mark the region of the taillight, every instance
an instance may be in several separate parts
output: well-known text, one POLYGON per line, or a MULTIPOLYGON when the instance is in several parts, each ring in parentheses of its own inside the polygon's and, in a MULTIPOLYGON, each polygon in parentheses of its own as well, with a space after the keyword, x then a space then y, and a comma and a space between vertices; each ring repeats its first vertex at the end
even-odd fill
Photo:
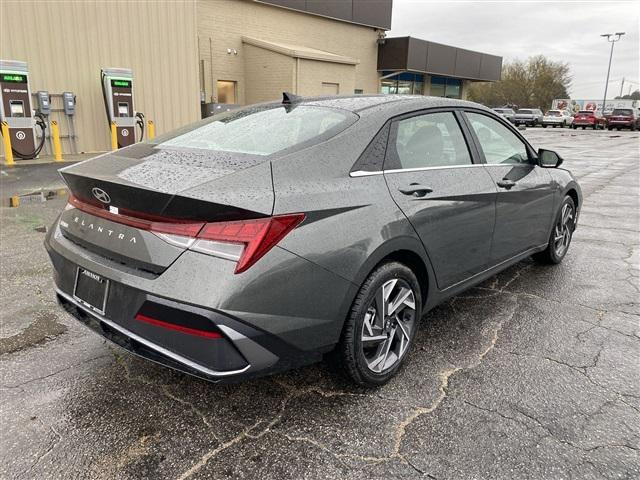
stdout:
POLYGON ((290 232, 304 220, 305 215, 301 213, 246 220, 209 223, 158 216, 111 207, 107 209, 88 204, 70 194, 69 204, 82 211, 117 223, 148 231, 172 245, 238 262, 234 273, 242 273, 254 264, 290 232))
POLYGON ((238 261, 235 273, 244 272, 262 257, 291 231, 303 221, 306 216, 301 213, 296 214, 284 215, 258 219, 224 222, 209 223, 205 225, 190 248, 192 250, 238 261))

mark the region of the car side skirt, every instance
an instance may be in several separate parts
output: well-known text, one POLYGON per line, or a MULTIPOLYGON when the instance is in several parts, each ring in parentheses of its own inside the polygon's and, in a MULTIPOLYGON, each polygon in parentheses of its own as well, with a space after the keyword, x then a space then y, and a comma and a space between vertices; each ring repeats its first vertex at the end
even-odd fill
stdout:
POLYGON ((429 310, 440 304, 450 298, 482 282, 513 265, 527 258, 533 254, 542 251, 547 247, 547 242, 546 244, 531 248, 513 257, 491 267, 445 289, 431 295, 426 306, 425 311, 429 310))

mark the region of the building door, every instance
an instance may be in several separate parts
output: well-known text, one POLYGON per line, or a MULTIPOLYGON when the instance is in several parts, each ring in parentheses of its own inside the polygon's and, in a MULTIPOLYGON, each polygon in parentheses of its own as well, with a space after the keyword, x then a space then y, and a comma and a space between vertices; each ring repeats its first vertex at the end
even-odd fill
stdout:
POLYGON ((322 82, 322 95, 338 95, 339 93, 339 84, 337 83, 332 83, 322 82))
POLYGON ((236 104, 236 81, 218 80, 217 83, 217 102, 224 104, 236 104))

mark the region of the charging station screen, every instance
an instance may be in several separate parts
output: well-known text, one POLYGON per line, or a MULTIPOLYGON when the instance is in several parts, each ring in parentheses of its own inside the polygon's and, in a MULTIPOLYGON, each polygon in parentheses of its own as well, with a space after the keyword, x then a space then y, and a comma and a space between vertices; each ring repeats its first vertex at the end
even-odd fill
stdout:
POLYGON ((119 102, 118 105, 118 113, 119 117, 128 117, 129 115, 129 104, 127 103, 119 102))
POLYGON ((112 87, 129 88, 131 87, 131 81, 127 80, 120 80, 112 79, 111 81, 111 85, 112 87))
POLYGON ((10 101, 10 109, 11 117, 24 117, 25 115, 24 109, 24 105, 22 101, 10 101))
POLYGON ((13 74, 2 74, 1 77, 2 78, 2 82, 19 83, 26 83, 27 79, 25 75, 13 74))

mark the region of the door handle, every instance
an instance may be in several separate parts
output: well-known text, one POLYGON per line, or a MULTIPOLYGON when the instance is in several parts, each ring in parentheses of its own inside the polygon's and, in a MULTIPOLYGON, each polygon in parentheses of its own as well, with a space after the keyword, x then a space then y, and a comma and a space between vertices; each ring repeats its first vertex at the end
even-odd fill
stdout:
POLYGON ((403 188, 401 187, 397 189, 404 195, 411 195, 415 197, 423 197, 427 194, 433 191, 431 188, 421 185, 417 183, 412 183, 407 187, 403 188))
POLYGON ((497 185, 502 188, 504 188, 508 190, 515 186, 516 184, 517 183, 513 181, 508 179, 501 179, 503 180, 497 182, 497 185))

